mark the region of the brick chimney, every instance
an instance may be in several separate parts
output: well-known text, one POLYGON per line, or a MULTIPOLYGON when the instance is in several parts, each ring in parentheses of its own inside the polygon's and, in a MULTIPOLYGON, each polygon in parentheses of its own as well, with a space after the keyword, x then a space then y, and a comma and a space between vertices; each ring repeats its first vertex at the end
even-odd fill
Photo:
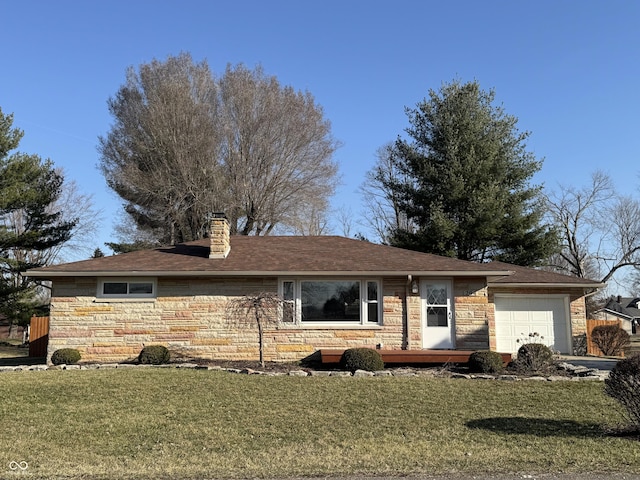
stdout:
POLYGON ((210 250, 209 259, 223 259, 227 257, 230 251, 230 225, 224 213, 215 213, 211 215, 210 232, 210 250))

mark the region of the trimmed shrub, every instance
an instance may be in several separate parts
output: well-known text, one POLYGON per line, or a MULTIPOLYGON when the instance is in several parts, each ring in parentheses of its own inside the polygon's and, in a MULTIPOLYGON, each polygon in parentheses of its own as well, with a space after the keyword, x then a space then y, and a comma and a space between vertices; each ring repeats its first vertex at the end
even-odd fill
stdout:
POLYGON ((370 348, 354 348, 345 350, 341 358, 340 367, 344 370, 355 372, 356 370, 377 371, 384 369, 384 363, 381 356, 378 351, 370 348))
POLYGON ((618 361, 609 374, 609 377, 604 381, 605 385, 604 390, 606 394, 614 399, 623 406, 626 411, 626 416, 630 424, 635 430, 640 431, 640 354, 636 354, 628 358, 618 361))
POLYGON ((521 346, 518 350, 515 365, 516 369, 524 373, 543 373, 549 371, 555 364, 552 350, 546 345, 539 343, 528 343, 521 346))
POLYGON ((55 351, 52 355, 51 362, 55 365, 60 365, 65 364, 69 365, 72 364, 76 364, 81 358, 81 353, 76 349, 68 348, 64 348, 55 351))
POLYGON ((139 363, 144 364, 149 364, 156 365, 165 364, 170 361, 170 354, 169 350, 165 347, 161 345, 150 345, 144 347, 140 353, 138 359, 139 363))
POLYGON ((468 367, 471 372, 491 374, 503 372, 504 367, 502 357, 498 352, 492 351, 476 351, 469 356, 468 367))
POLYGON ((599 325, 594 328, 591 334, 591 338, 593 342, 601 351, 606 356, 617 356, 621 355, 624 349, 630 342, 630 335, 616 323, 611 325, 599 325))

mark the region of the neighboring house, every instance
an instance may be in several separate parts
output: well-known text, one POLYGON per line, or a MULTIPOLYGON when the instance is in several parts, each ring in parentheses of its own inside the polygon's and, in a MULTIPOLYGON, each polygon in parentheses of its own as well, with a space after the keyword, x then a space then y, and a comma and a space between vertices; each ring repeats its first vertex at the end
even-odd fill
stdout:
POLYGON ((52 280, 49 345, 48 355, 63 347, 78 348, 86 361, 119 361, 136 357, 143 345, 161 344, 190 357, 229 359, 258 359, 257 331, 238 328, 229 318, 228 300, 261 291, 278 292, 287 305, 278 324, 265 331, 265 359, 281 361, 301 359, 322 348, 338 349, 363 346, 388 349, 489 349, 509 353, 518 349, 518 340, 535 331, 544 336, 545 343, 565 354, 583 347, 586 328, 584 296, 603 285, 596 282, 497 262, 480 264, 334 236, 284 237, 229 236, 229 225, 225 218, 213 218, 210 238, 184 244, 34 269, 27 275, 52 280))
POLYGON ((607 302, 604 308, 598 312, 599 319, 608 320, 620 320, 622 328, 626 330, 630 335, 636 333, 638 323, 640 322, 640 298, 635 297, 630 297, 612 296, 607 302))

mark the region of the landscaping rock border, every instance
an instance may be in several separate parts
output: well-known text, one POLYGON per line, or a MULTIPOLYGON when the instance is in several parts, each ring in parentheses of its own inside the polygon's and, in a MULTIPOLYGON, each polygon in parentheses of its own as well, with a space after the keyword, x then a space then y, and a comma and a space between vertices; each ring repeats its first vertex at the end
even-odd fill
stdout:
POLYGON ((564 362, 558 364, 558 369, 565 374, 542 376, 522 376, 511 374, 504 374, 494 375, 457 372, 444 368, 426 368, 404 367, 391 368, 375 372, 357 370, 353 373, 347 371, 335 370, 292 369, 287 372, 281 371, 277 372, 246 368, 233 368, 187 362, 185 363, 173 363, 161 365, 148 365, 127 363, 56 365, 50 366, 42 364, 36 365, 0 366, 0 372, 63 370, 87 370, 110 369, 149 368, 163 368, 192 369, 252 375, 305 377, 309 376, 336 377, 352 377, 356 378, 371 377, 417 377, 446 378, 476 380, 521 381, 603 381, 608 378, 609 372, 575 365, 564 362))

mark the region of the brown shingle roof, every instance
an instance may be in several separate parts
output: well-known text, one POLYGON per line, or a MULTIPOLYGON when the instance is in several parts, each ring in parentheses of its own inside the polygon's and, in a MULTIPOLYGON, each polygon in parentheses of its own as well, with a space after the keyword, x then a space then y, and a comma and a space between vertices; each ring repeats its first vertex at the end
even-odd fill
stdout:
POLYGON ((490 283, 494 285, 512 285, 525 284, 529 285, 533 284, 546 285, 550 286, 555 285, 581 286, 591 288, 595 288, 603 286, 600 282, 589 279, 575 277, 548 271, 508 264, 495 261, 488 264, 497 270, 502 269, 508 269, 512 271, 512 275, 493 280, 490 283))
POLYGON ((470 262, 335 236, 267 236, 263 237, 249 236, 231 236, 231 252, 226 259, 208 259, 210 240, 206 239, 169 247, 165 247, 51 266, 33 270, 28 273, 34 276, 58 276, 66 274, 178 274, 183 273, 211 275, 289 273, 301 274, 362 273, 378 273, 401 274, 422 272, 477 273, 482 276, 489 274, 507 274, 509 269, 495 269, 487 265, 470 262))
POLYGON ((585 280, 497 262, 483 264, 423 253, 336 236, 231 236, 231 252, 226 259, 209 259, 209 240, 205 239, 174 246, 158 248, 46 267, 28 271, 27 275, 48 278, 67 276, 110 276, 153 275, 170 276, 193 275, 211 276, 254 275, 330 275, 335 274, 370 275, 407 275, 476 276, 491 277, 496 284, 515 282, 583 285, 585 280))

